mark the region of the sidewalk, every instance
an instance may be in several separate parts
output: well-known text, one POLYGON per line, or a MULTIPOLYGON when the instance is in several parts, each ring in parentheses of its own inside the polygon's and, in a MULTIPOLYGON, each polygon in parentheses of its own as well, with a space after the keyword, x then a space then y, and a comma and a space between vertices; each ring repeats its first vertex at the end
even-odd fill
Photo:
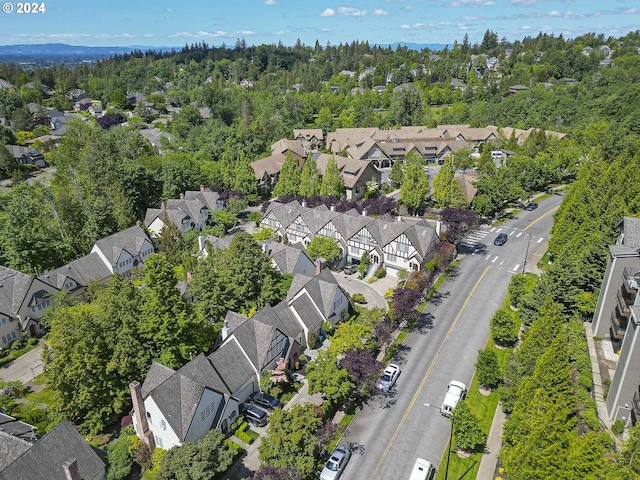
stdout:
POLYGON ((494 416, 488 437, 486 446, 485 453, 482 457, 477 475, 475 480, 493 480, 497 469, 498 459, 502 445, 502 441, 503 427, 506 417, 501 408, 501 403, 498 403, 494 416))

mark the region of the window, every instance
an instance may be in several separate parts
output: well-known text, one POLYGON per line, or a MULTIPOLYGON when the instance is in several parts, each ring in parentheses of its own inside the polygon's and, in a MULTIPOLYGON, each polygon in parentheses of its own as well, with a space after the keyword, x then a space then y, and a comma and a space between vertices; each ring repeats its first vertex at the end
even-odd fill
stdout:
POLYGON ((360 252, 360 249, 355 247, 351 247, 351 249, 352 253, 357 254, 361 253, 360 252))
POLYGON ((17 338, 17 335, 15 331, 13 331, 5 335, 0 338, 3 344, 8 344, 17 338))
POLYGON ((397 248, 399 252, 408 253, 409 249, 409 245, 408 244, 398 243, 397 246, 397 248))
POLYGON ((160 427, 164 430, 166 430, 166 422, 164 420, 160 420, 160 427))
POLYGON ((6 324, 7 322, 7 318, 5 317, 0 317, 0 326, 2 326, 6 324))
POLYGON ((147 418, 150 424, 151 422, 152 424, 152 418, 150 412, 147 411, 146 414, 147 418))
POLYGON ((163 448, 163 445, 162 438, 156 435, 155 436, 155 442, 157 447, 162 448, 163 448))
POLYGON ((387 260, 393 262, 397 261, 396 260, 396 256, 395 255, 387 254, 387 260))

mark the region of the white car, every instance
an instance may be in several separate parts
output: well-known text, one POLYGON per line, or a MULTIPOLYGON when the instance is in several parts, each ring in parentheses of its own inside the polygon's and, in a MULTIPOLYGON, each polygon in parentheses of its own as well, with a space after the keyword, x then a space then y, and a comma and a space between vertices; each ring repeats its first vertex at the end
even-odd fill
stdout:
POLYGON ((377 387, 383 391, 389 391, 392 387, 400 374, 400 369, 397 365, 393 364, 389 364, 385 369, 377 383, 377 387))
POLYGON ((455 408, 458 403, 460 399, 464 398, 466 391, 466 387, 464 383, 455 380, 451 381, 447 388, 447 392, 443 401, 441 408, 441 414, 447 417, 451 417, 455 408))
POLYGON ((326 463, 319 477, 319 480, 336 480, 340 477, 350 458, 351 454, 350 450, 348 448, 338 445, 332 453, 329 459, 326 463))

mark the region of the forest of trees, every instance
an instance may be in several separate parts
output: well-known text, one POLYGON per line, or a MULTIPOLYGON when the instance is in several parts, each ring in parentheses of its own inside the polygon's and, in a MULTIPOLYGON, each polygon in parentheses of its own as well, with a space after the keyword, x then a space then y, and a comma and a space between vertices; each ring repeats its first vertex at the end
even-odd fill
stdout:
MULTIPOLYGON (((49 185, 20 183, 0 197, 0 264, 31 273, 58 267, 87 253, 96 240, 143 220, 146 209, 203 184, 234 193, 238 205, 259 200, 250 161, 269 155, 271 143, 290 137, 294 128, 320 127, 325 133, 339 127, 463 124, 539 129, 521 146, 513 138, 501 137, 496 145, 514 152, 503 167, 496 169, 487 147, 475 163, 462 151, 447 163, 434 183, 433 197, 439 207, 462 207, 462 198, 451 179, 452 167, 477 169, 479 176, 473 210, 490 218, 507 204, 551 184, 572 184, 554 218, 548 263, 532 291, 518 301, 527 331, 506 372, 503 405, 510 414, 504 433, 503 463, 509 478, 620 478, 640 474, 640 456, 633 454, 640 438, 637 428, 631 430, 629 442, 615 454, 608 436, 602 434, 588 397, 592 382, 579 321, 592 317, 607 258, 607 246, 616 240, 615 226, 622 216, 640 214, 640 31, 616 39, 590 34, 569 40, 544 34, 510 43, 489 31, 480 45, 470 45, 467 39, 442 52, 381 48, 358 42, 336 46, 272 45, 248 46, 241 41, 232 48, 195 44, 173 53, 135 52, 98 62, 96 66, 38 68, 29 72, 14 64, 0 64, 0 77, 16 85, 16 91, 0 90, 0 116, 9 119, 12 129, 0 125, 0 144, 20 143, 42 131, 25 108, 33 100, 62 109, 71 107, 64 95, 70 88, 84 88, 88 96, 133 112, 128 127, 101 128, 94 120, 72 122, 59 148, 45 149, 47 161, 58 168, 49 185), (182 107, 165 127, 177 140, 164 144, 162 155, 151 148, 137 131, 143 123, 153 121, 137 105, 127 106, 122 99, 123 92, 144 92, 158 111, 182 107), (489 54, 500 59, 501 82, 470 56, 489 54), (612 68, 599 66, 601 44, 614 49, 612 68), (26 86, 29 81, 56 89, 52 99, 26 86), (524 84, 531 89, 505 97, 508 86, 524 84), (452 77, 468 83, 465 92, 449 87, 452 77), (391 72, 391 83, 381 95, 369 88, 383 84, 391 72), (547 129, 569 134, 562 140, 544 134, 547 129), (210 107, 211 119, 201 117, 198 107, 210 107), (245 78, 255 82, 248 90, 238 85, 245 78), (364 95, 351 95, 352 87, 364 86, 364 95), (581 52, 588 45, 596 49, 589 57, 581 52), (343 68, 357 73, 352 77, 338 74, 343 68), (366 67, 374 71, 357 80, 366 67), (407 83, 412 86, 395 91, 393 87, 407 83)), ((285 296, 289 280, 273 271, 251 238, 240 236, 228 252, 213 252, 196 267, 192 255, 193 238, 161 238, 160 251, 133 280, 114 277, 106 287, 92 291, 89 304, 73 305, 60 301, 50 322, 49 341, 55 355, 48 359, 46 372, 56 396, 52 416, 67 416, 95 433, 117 418, 128 407, 127 382, 143 376, 154 358, 177 368, 195 353, 207 350, 227 309, 248 314, 285 296), (195 304, 187 304, 177 295, 165 295, 184 276, 187 267, 193 270, 195 304), (78 350, 101 351, 90 364, 73 355, 78 350), (221 282, 215 272, 223 270, 229 281, 221 282)), ((336 195, 340 185, 319 181, 310 167, 285 175, 291 181, 281 186, 283 195, 336 195)), ((405 171, 395 169, 392 182, 405 186, 402 200, 412 210, 420 206, 425 186, 411 158, 405 171)), ((18 180, 24 172, 0 147, 0 174, 18 180)), ((219 214, 222 235, 239 209, 230 208, 231 220, 219 214)), ((412 312, 416 298, 406 302, 412 312)))

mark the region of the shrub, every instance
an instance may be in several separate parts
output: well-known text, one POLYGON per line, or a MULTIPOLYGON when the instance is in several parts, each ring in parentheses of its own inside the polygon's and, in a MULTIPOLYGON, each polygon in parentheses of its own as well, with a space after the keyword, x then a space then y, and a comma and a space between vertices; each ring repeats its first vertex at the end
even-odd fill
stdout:
POLYGON ((308 348, 312 349, 315 348, 317 339, 314 331, 309 331, 307 338, 307 342, 308 348))
POLYGON ((502 309, 497 311, 496 312, 490 322, 491 335, 494 341, 498 344, 508 346, 514 345, 517 339, 516 322, 510 313, 502 309))
POLYGON ((379 279, 375 276, 368 278, 366 282, 370 284, 375 282, 379 279))
POLYGON ((352 300, 356 303, 362 304, 366 304, 366 300, 364 295, 362 294, 356 293, 352 295, 352 300))
POLYGON ((335 330, 335 326, 329 322, 328 321, 324 321, 322 327, 322 331, 323 331, 328 335, 326 336, 331 336, 334 332, 335 330))
POLYGON ((624 429, 624 423, 619 419, 613 423, 612 428, 612 432, 617 435, 619 435, 623 433, 624 429))
POLYGON ((33 337, 32 337, 27 340, 27 344, 30 346, 36 345, 38 343, 38 339, 33 337))
POLYGON ((425 263, 424 268, 426 271, 433 272, 437 271, 439 266, 439 262, 438 258, 434 258, 425 263))
POLYGON ((132 462, 131 463, 132 457, 129 452, 129 443, 127 435, 122 435, 108 446, 108 460, 109 466, 107 472, 107 480, 124 480, 128 478, 131 470, 132 462))
POLYGON ((386 271, 383 266, 375 272, 375 277, 378 278, 383 278, 385 277, 387 272, 386 271))

